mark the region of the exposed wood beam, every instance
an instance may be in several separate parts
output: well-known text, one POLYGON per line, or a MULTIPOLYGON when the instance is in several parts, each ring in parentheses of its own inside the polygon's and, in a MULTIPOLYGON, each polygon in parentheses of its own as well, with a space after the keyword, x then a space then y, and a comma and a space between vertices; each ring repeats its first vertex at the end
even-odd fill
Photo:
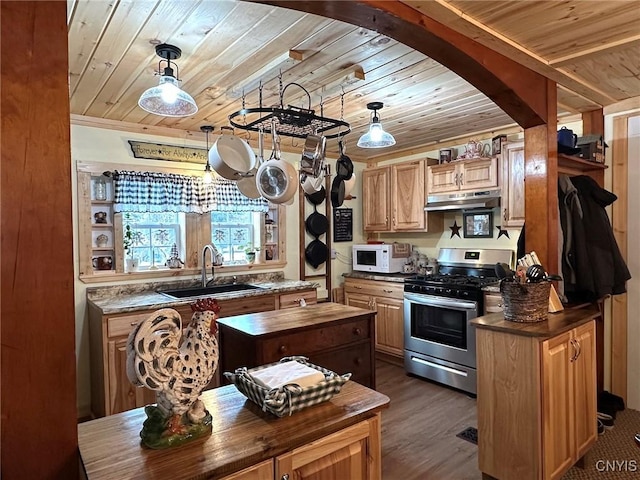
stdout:
POLYGON ((409 6, 399 1, 363 0, 350 2, 328 1, 320 2, 308 1, 262 0, 257 3, 266 3, 332 18, 377 31, 419 51, 456 73, 481 91, 521 126, 526 128, 546 123, 549 112, 544 92, 546 79, 541 75, 482 44, 460 34, 409 6))
POLYGON ((614 53, 621 50, 633 48, 640 49, 640 34, 611 42, 560 57, 548 60, 549 65, 556 67, 564 66, 568 64, 589 60, 596 56, 606 54, 614 53))
POLYGON ((568 75, 566 71, 556 69, 550 64, 550 60, 540 56, 511 40, 502 34, 470 16, 444 0, 414 1, 409 0, 403 2, 430 17, 449 26, 453 30, 482 44, 526 66, 534 71, 551 79, 558 83, 600 105, 608 105, 618 100, 600 91, 593 85, 580 80, 576 77, 568 75))

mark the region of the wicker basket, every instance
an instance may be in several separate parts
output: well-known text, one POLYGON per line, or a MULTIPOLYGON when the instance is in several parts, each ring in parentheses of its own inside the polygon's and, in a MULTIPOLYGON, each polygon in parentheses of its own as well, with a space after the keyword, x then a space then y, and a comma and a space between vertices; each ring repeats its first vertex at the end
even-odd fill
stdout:
POLYGON ((284 358, 277 362, 249 369, 245 367, 236 369, 234 373, 224 372, 225 377, 234 384, 237 389, 250 400, 260 406, 263 410, 279 417, 289 416, 296 412, 305 408, 328 400, 341 390, 342 385, 351 378, 351 373, 339 375, 332 371, 308 362, 306 357, 298 356, 284 358), (295 360, 324 374, 325 379, 317 384, 303 388, 292 384, 285 385, 279 388, 270 390, 259 385, 252 378, 251 374, 257 371, 280 363, 295 360))
POLYGON ((505 282, 503 281, 500 287, 503 303, 504 316, 506 320, 517 322, 537 322, 547 320, 549 298, 551 283, 546 281, 537 283, 525 283, 505 282))

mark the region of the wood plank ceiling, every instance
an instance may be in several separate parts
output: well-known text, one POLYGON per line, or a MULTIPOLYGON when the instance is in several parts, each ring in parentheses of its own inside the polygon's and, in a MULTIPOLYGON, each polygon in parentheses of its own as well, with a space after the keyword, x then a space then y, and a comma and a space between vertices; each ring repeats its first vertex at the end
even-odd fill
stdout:
MULTIPOLYGON (((258 107, 262 82, 262 106, 280 105, 281 84, 297 83, 309 92, 313 109, 327 117, 345 119, 353 130, 347 138, 349 154, 354 160, 375 161, 482 134, 487 134, 515 126, 514 122, 488 98, 457 75, 419 52, 373 31, 322 17, 261 4, 223 0, 115 0, 108 2, 89 0, 68 0, 70 103, 75 122, 105 126, 120 121, 122 128, 133 128, 133 124, 179 130, 175 135, 201 139, 200 125, 215 125, 217 134, 233 112, 245 107, 258 107), (171 118, 148 114, 136 105, 141 92, 156 84, 159 59, 153 47, 159 43, 171 43, 182 49, 182 57, 176 61, 183 89, 193 96, 200 110, 189 118, 171 118), (384 108, 379 112, 384 128, 396 137, 397 146, 372 150, 359 149, 354 143, 368 127, 370 113, 365 104, 374 101, 384 101, 384 108)), ((595 109, 640 95, 640 10, 636 1, 495 1, 431 0, 403 2, 448 26, 558 82, 558 112, 560 117, 595 109)), ((292 86, 285 91, 284 106, 309 107, 308 98, 302 89, 292 86)), ((298 152, 304 140, 283 139, 283 149, 298 152)), ((328 152, 337 152, 336 140, 328 142, 328 152)), ((255 132, 250 143, 257 145, 255 132)))

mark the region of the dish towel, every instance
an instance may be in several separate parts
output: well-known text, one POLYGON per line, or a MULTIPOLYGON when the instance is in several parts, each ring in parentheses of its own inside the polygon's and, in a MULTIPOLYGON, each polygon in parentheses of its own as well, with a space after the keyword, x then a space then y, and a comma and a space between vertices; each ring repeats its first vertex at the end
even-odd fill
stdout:
POLYGON ((291 384, 296 384, 303 388, 314 385, 326 379, 323 373, 315 369, 295 361, 289 361, 281 363, 253 372, 251 376, 255 382, 259 385, 269 389, 279 388, 284 385, 291 384))

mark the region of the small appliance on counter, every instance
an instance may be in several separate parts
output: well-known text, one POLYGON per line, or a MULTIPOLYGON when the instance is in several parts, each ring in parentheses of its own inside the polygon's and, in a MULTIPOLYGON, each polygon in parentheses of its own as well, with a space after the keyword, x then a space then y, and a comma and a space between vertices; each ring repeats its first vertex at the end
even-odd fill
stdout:
POLYGON ((359 271, 381 273, 397 273, 402 272, 405 264, 411 253, 411 245, 406 243, 383 244, 361 244, 353 245, 352 256, 353 262, 352 266, 353 270, 359 271))

